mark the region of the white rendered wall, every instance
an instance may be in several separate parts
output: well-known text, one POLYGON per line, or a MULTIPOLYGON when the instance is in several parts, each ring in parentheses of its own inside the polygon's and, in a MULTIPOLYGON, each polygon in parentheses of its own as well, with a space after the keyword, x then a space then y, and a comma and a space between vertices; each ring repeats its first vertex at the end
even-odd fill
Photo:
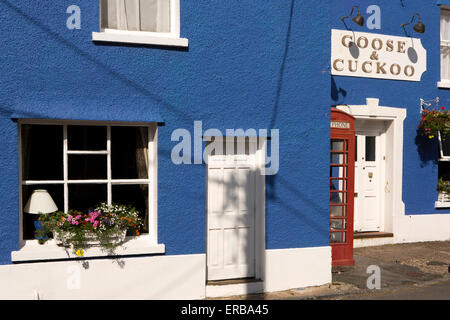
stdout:
POLYGON ((206 296, 213 297, 262 292, 270 292, 310 286, 317 286, 331 282, 331 247, 319 247, 288 249, 266 250, 263 265, 263 281, 250 284, 223 286, 206 286, 206 254, 123 258, 117 259, 103 259, 85 260, 85 266, 79 261, 68 261, 25 263, 0 266, 0 299, 112 299, 202 299, 206 296))
POLYGON ((409 215, 401 214, 403 215, 394 216, 394 237, 395 243, 415 242, 432 241, 441 241, 450 240, 450 214, 435 214, 413 215, 409 215))
POLYGON ((317 247, 286 249, 273 249, 265 251, 263 270, 263 281, 259 282, 252 282, 241 284, 219 285, 208 285, 206 288, 206 297, 218 297, 280 291, 311 286, 316 286, 331 283, 331 246, 325 247, 317 247))
POLYGON ((331 282, 331 246, 317 247, 289 249, 266 250, 265 265, 265 276, 264 291, 270 292, 305 287, 322 285, 331 282))
POLYGON ((196 255, 185 255, 123 258, 116 260, 111 259, 87 260, 89 265, 87 269, 83 268, 81 262, 77 261, 45 262, 20 264, 0 266, 0 299, 140 299, 200 299, 205 297, 205 285, 206 257, 203 253, 196 255), (77 288, 77 270, 79 270, 79 288, 77 288))
POLYGON ((324 247, 297 248, 291 249, 273 249, 265 251, 264 263, 263 270, 264 278, 262 282, 253 282, 242 284, 235 284, 219 286, 212 286, 208 285, 206 289, 206 297, 212 297, 229 296, 279 291, 310 286, 318 286, 331 282, 331 246, 324 247))

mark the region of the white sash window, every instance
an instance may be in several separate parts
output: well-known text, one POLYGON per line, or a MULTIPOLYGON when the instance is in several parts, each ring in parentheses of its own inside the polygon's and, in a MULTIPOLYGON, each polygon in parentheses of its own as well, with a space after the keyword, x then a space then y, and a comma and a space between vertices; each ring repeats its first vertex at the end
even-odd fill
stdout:
POLYGON ((440 29, 440 51, 441 73, 441 80, 438 84, 438 86, 443 87, 450 87, 450 9, 445 8, 441 8, 440 29))
MULTIPOLYGON (((69 254, 53 240, 40 246, 34 238, 33 216, 24 211, 25 205, 34 190, 42 189, 46 190, 57 206, 57 210, 66 212, 70 209, 86 212, 101 203, 131 205, 138 210, 143 221, 139 236, 127 237, 124 245, 117 248, 116 255, 163 253, 165 249, 164 244, 158 244, 157 213, 157 127, 155 123, 142 123, 63 121, 20 119, 19 124, 19 199, 20 250, 12 252, 12 261, 28 261, 72 258, 73 254, 69 254)), ((106 256, 112 254, 95 247, 87 249, 86 257, 106 256)))
POLYGON ((180 37, 180 0, 100 0, 100 20, 101 32, 93 32, 93 41, 101 41, 120 42, 161 45, 188 47, 188 40, 180 37))
POLYGON ((102 0, 102 27, 112 29, 135 31, 159 32, 170 33, 171 29, 170 22, 170 0, 102 0))

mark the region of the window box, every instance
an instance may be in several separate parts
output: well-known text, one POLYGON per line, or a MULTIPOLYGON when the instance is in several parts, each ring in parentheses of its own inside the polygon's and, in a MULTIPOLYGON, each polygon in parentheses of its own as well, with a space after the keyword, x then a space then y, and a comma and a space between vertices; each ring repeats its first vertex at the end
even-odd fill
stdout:
MULTIPOLYGON (((70 240, 74 235, 75 234, 67 233, 56 232, 55 231, 54 236, 55 241, 58 246, 69 247, 71 246, 70 240)), ((101 246, 100 241, 97 240, 96 236, 92 233, 86 233, 85 237, 86 241, 84 242, 86 246, 101 246)), ((109 239, 109 242, 118 245, 122 244, 125 240, 127 230, 123 230, 116 236, 118 237, 113 237, 109 239)))
MULTIPOLYGON (((20 249, 11 253, 11 260, 16 263, 19 262, 24 262, 56 260, 62 260, 79 258, 73 251, 57 245, 54 239, 53 239, 41 245, 36 241, 27 240, 20 249)), ((114 251, 114 255, 109 251, 105 250, 97 246, 93 246, 84 251, 83 258, 109 257, 114 256, 126 256, 164 254, 165 252, 165 244, 156 244, 149 236, 145 235, 146 236, 132 237, 126 237, 125 242, 114 251)))
MULTIPOLYGON (((450 206, 450 181, 446 180, 444 180, 441 176, 438 181, 438 185, 437 189, 438 193, 438 201, 435 202, 435 208, 449 208, 450 206)), ((447 172, 447 170, 444 171, 447 172)))
POLYGON ((438 193, 438 202, 448 202, 450 207, 450 194, 446 192, 440 191, 438 193))

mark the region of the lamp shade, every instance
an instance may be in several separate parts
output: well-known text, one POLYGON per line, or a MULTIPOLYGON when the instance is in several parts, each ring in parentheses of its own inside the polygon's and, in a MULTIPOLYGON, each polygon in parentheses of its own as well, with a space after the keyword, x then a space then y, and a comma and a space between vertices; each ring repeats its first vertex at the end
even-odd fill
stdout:
POLYGON ((425 31, 425 26, 420 20, 413 28, 416 32, 420 33, 424 33, 425 31))
POLYGON ((354 21, 357 25, 362 26, 364 25, 364 17, 360 15, 359 11, 358 14, 358 15, 353 18, 352 21, 354 21))
POLYGON ((34 190, 24 208, 24 212, 32 214, 42 214, 51 213, 57 211, 58 209, 55 203, 50 195, 47 190, 39 189, 34 190))

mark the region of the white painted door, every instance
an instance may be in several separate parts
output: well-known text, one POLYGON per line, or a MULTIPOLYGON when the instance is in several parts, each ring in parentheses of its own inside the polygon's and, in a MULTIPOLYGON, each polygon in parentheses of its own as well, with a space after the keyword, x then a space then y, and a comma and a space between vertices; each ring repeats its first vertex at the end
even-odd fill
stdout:
POLYGON ((381 167, 382 159, 382 137, 380 131, 356 131, 355 176, 355 194, 354 203, 355 207, 354 218, 354 230, 359 232, 376 231, 380 231, 381 227, 381 220, 383 209, 383 202, 381 190, 382 177, 383 171, 381 167))
POLYGON ((255 243, 256 187, 256 159, 255 152, 249 151, 248 145, 243 152, 218 152, 208 157, 207 188, 207 280, 218 280, 251 277, 255 277, 255 243))

